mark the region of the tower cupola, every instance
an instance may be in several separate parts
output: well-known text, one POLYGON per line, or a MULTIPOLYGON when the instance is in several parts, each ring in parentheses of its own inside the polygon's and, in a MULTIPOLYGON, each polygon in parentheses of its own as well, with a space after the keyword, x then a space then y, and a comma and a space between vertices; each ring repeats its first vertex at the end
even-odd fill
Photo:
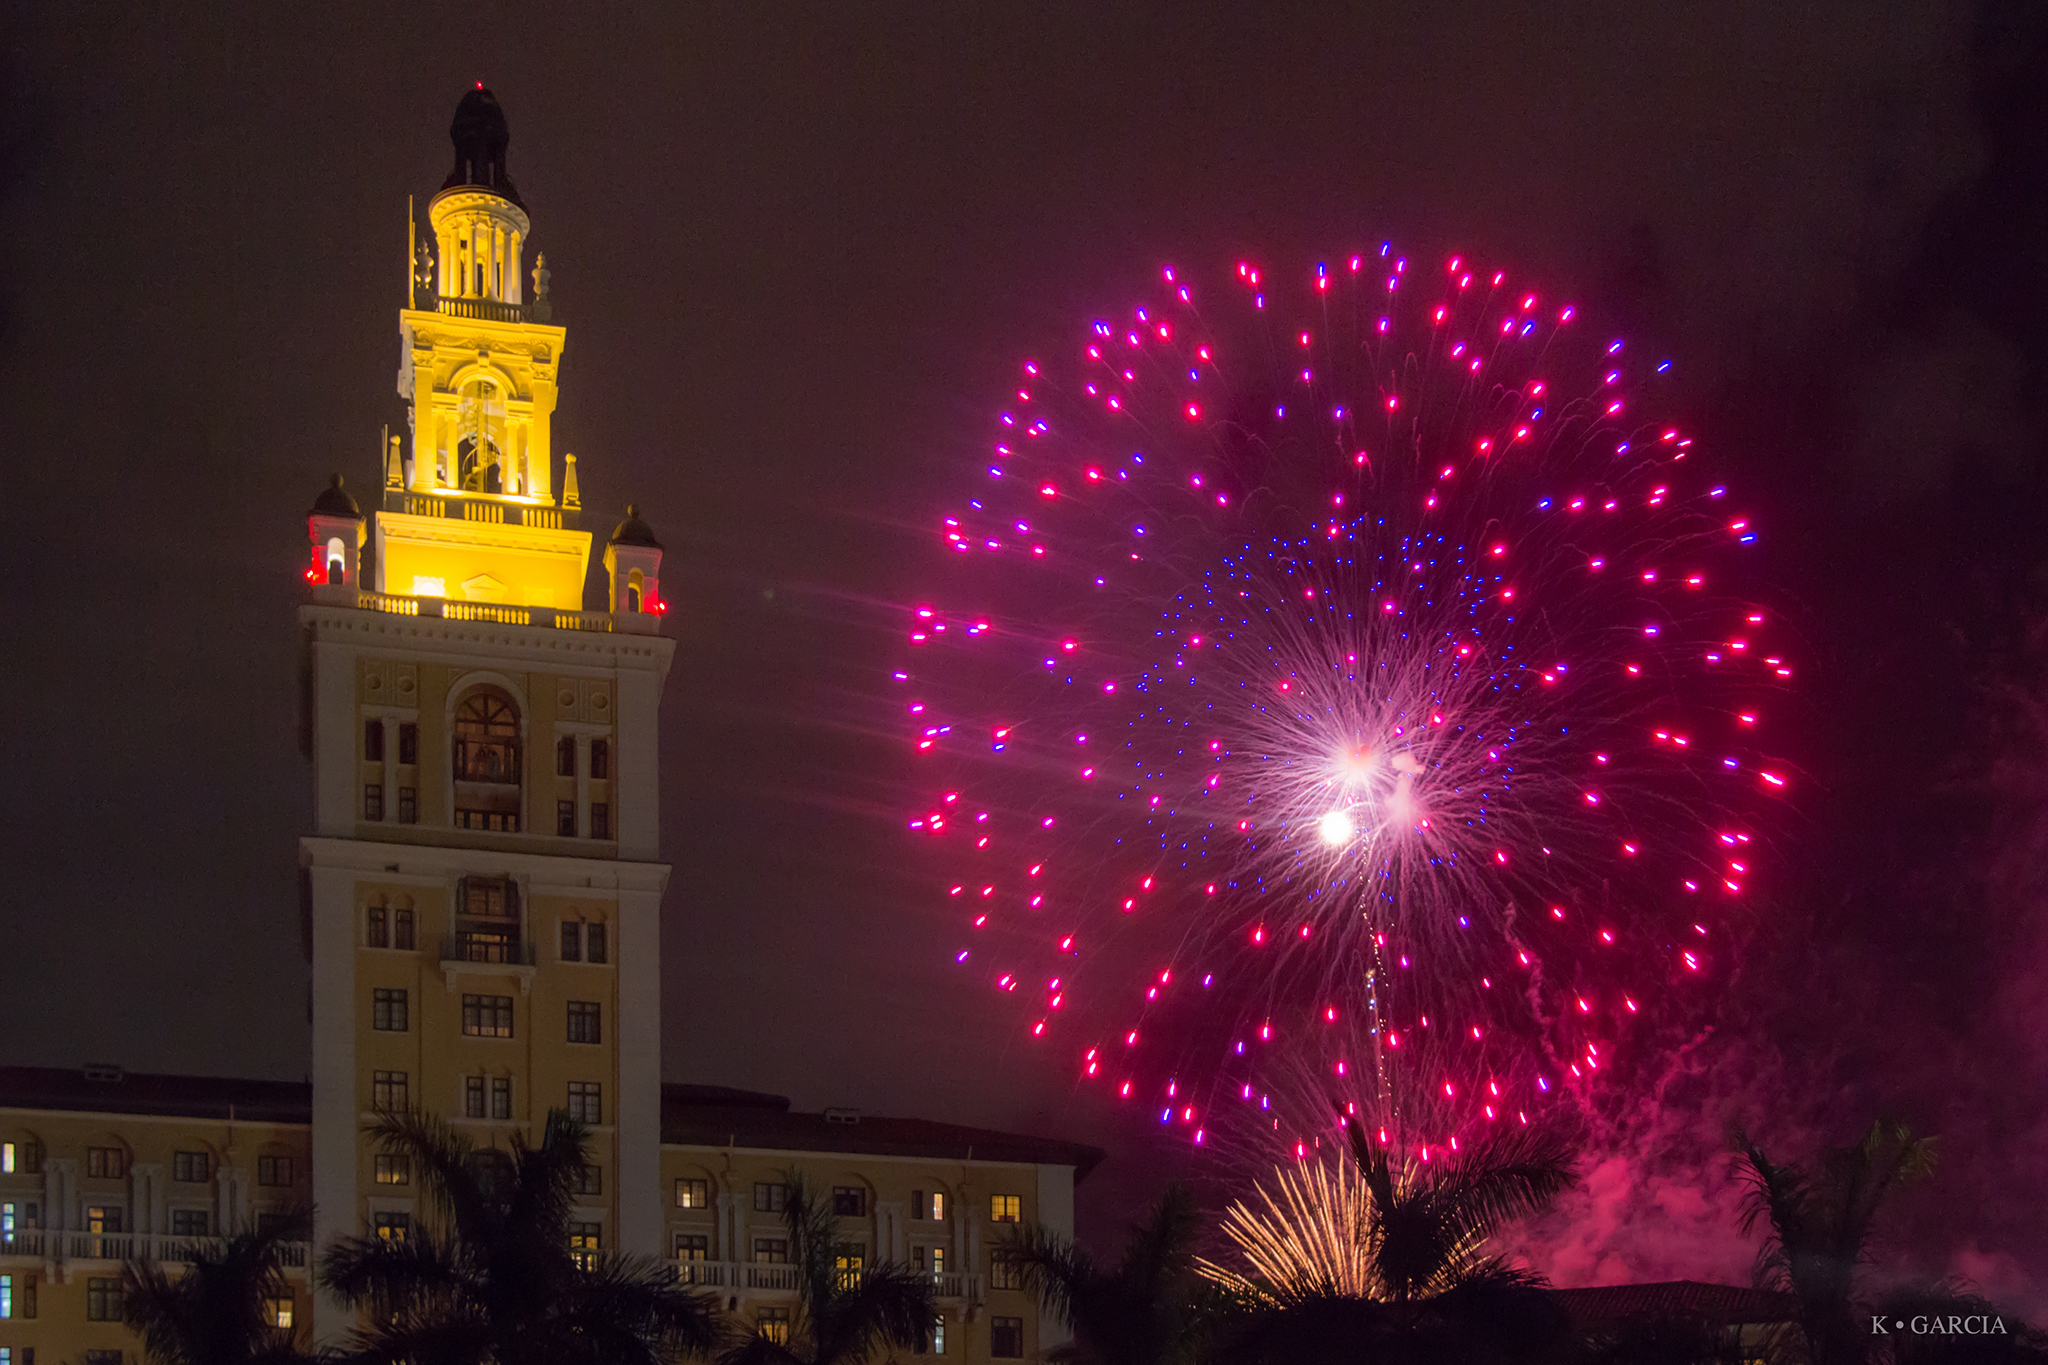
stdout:
POLYGON ((309 512, 307 524, 311 562, 305 574, 322 599, 351 600, 359 583, 360 552, 366 538, 365 519, 357 502, 344 490, 342 476, 335 474, 329 486, 317 496, 309 512))
POLYGON ((520 320, 515 314, 523 301, 521 253, 532 224, 505 167, 510 130, 495 96, 480 83, 461 100, 449 130, 454 149, 454 165, 428 210, 436 247, 435 291, 440 299, 474 301, 470 306, 485 317, 504 311, 503 321, 520 320), (492 304, 512 306, 501 310, 491 309, 492 304))
POLYGON ((667 605, 660 595, 659 576, 663 550, 647 524, 639 517, 637 506, 628 505, 626 516, 612 533, 604 556, 610 586, 610 608, 617 629, 640 633, 656 631, 667 605))

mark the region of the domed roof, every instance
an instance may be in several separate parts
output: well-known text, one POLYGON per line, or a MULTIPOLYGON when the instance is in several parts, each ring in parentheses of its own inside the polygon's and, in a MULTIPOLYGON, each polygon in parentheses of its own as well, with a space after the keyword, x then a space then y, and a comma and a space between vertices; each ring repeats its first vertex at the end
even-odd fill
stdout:
POLYGON ((359 505, 344 489, 342 476, 338 473, 333 475, 331 484, 318 495, 311 509, 311 515, 347 518, 362 520, 362 515, 359 505))
POLYGON ((629 505, 625 519, 621 521, 612 534, 609 543, 616 545, 643 546, 658 549, 662 548, 646 523, 639 518, 636 505, 629 505))
POLYGON ((506 171, 506 150, 510 136, 505 116, 493 93, 480 82, 461 99, 449 130, 455 153, 454 165, 442 188, 443 192, 460 188, 476 188, 495 193, 521 208, 525 207, 506 171))

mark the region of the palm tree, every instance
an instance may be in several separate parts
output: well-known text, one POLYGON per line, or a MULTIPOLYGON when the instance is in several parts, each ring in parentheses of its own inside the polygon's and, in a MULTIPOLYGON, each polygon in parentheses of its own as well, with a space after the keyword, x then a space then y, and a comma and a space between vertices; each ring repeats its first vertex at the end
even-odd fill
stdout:
POLYGON ((831 1206, 793 1173, 786 1177, 785 1210, 796 1298, 790 1318, 734 1330, 716 1356, 718 1365, 859 1365, 882 1346, 911 1350, 928 1337, 937 1316, 931 1277, 891 1262, 858 1269, 843 1267, 838 1218, 831 1206))
POLYGON ((550 1112, 538 1146, 514 1136, 509 1153, 475 1145, 437 1117, 413 1113, 386 1115, 369 1130, 386 1154, 404 1160, 433 1214, 399 1239, 341 1237, 321 1257, 321 1279, 345 1306, 362 1311, 366 1320, 349 1341, 348 1358, 385 1365, 647 1365, 709 1350, 718 1338, 718 1319, 712 1303, 677 1287, 666 1265, 650 1259, 571 1251, 569 1222, 577 1180, 589 1162, 586 1129, 559 1110, 550 1112))
POLYGON ((1200 1268, 1231 1295, 1237 1308, 1219 1358, 1240 1363, 1321 1360, 1481 1360, 1526 1358, 1550 1349, 1562 1339, 1566 1322, 1539 1278, 1484 1252, 1487 1242, 1504 1223, 1547 1207, 1572 1181, 1572 1157, 1560 1140, 1519 1128, 1452 1157, 1425 1164, 1398 1157, 1347 1116, 1350 1164, 1277 1171, 1252 1204, 1241 1200, 1226 1211, 1222 1229, 1237 1251, 1242 1270, 1204 1261, 1200 1268))
POLYGON ((222 1240, 195 1242, 182 1273, 171 1274, 159 1263, 146 1259, 130 1260, 124 1267, 124 1314, 127 1324, 141 1336, 146 1356, 159 1365, 303 1365, 318 1358, 298 1347, 291 1325, 275 1326, 272 1302, 291 1299, 291 1289, 284 1275, 284 1243, 302 1238, 310 1220, 301 1212, 277 1224, 258 1227, 222 1240))
POLYGON ((1182 1365, 1200 1358, 1219 1296, 1199 1272, 1193 1246, 1201 1225, 1200 1214, 1185 1187, 1171 1185, 1151 1213, 1132 1230, 1123 1255, 1114 1267, 1105 1268, 1067 1239, 1039 1225, 1011 1237, 1002 1249, 1040 1304, 1074 1333, 1074 1342, 1048 1353, 1048 1357, 1087 1365, 1182 1365))
POLYGON ((1756 1259, 1756 1284, 1796 1294, 1800 1303, 1799 1341, 1809 1365, 1854 1365, 1867 1357, 1874 1341, 1866 1326, 1859 1331, 1856 1274, 1869 1258, 1876 1219, 1885 1198, 1898 1184, 1926 1176, 1935 1164, 1934 1138, 1915 1138, 1907 1127, 1878 1122, 1857 1143, 1827 1153, 1816 1168, 1777 1162, 1741 1133, 1735 1134, 1743 1173, 1750 1187, 1741 1227, 1746 1234, 1762 1222, 1769 1229, 1756 1259))

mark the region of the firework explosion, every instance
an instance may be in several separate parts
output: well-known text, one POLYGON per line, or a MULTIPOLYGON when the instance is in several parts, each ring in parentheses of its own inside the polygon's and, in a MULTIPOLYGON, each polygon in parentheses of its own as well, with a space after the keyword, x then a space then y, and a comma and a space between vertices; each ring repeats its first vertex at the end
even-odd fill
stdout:
POLYGON ((1206 287, 1168 268, 1151 298, 1022 367, 973 479, 940 528, 953 572, 941 597, 914 608, 898 684, 928 787, 910 821, 960 918, 955 961, 1021 1007, 1019 1028, 1198 1143, 1238 1126, 1297 1143, 1328 1132, 1333 1097, 1421 1148, 1594 1103, 1631 1048, 1652 1048, 1660 1020, 1687 1017, 1724 967, 1787 772, 1760 747, 1791 669, 1744 577, 1754 530, 1682 429, 1653 412, 1663 364, 1461 259, 1424 271, 1383 250, 1271 281, 1249 263, 1206 287))

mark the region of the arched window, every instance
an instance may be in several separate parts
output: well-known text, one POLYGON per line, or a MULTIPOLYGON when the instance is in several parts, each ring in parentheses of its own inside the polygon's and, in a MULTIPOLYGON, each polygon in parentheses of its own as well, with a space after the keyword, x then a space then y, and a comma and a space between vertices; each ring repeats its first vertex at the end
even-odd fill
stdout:
POLYGON ((454 777, 458 781, 513 785, 520 783, 520 746, 518 713, 509 699, 494 690, 477 691, 461 703, 455 714, 454 777))
POLYGON ((326 549, 327 571, 327 583, 337 585, 344 583, 346 575, 344 542, 338 537, 332 537, 327 543, 326 549))
POLYGON ((633 569, 629 575, 626 593, 626 611, 634 613, 641 612, 643 576, 639 569, 633 569))

